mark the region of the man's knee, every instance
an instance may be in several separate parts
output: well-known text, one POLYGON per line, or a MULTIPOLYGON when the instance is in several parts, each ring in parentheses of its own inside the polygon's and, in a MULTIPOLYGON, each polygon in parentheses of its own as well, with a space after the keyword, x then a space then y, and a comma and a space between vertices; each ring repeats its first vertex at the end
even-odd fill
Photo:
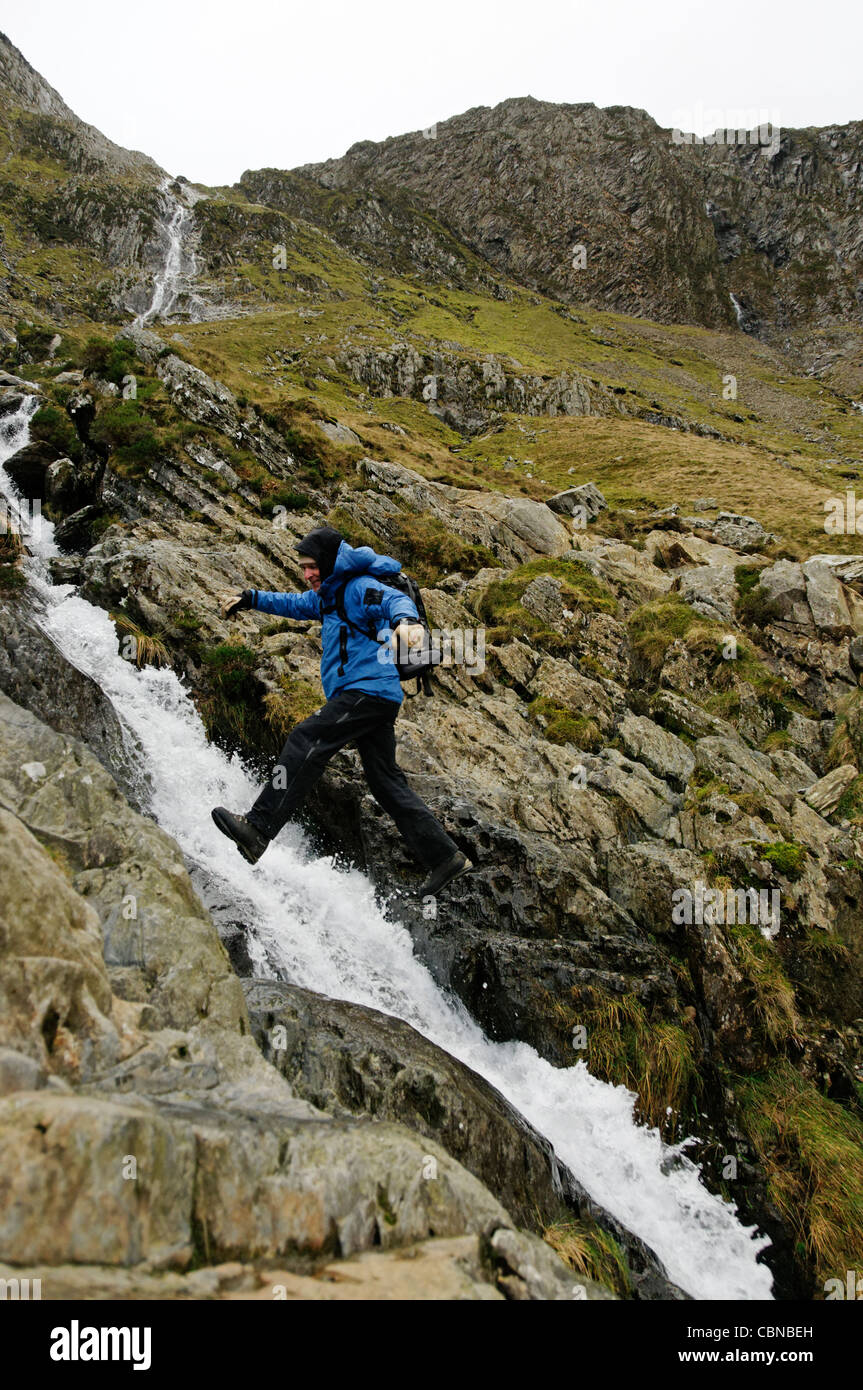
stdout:
POLYGON ((308 759, 322 744, 320 724, 316 721, 316 717, 312 716, 295 725, 288 736, 280 755, 279 761, 288 765, 295 762, 302 762, 308 759))

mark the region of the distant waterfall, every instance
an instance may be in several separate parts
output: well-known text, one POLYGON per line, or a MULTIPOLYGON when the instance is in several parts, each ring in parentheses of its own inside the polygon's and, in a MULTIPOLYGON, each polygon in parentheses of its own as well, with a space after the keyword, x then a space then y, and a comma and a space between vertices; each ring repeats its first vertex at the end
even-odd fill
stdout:
POLYGON ((152 299, 148 308, 134 319, 136 326, 142 327, 160 315, 164 320, 169 317, 180 294, 194 274, 195 268, 194 256, 185 248, 186 231, 193 216, 192 209, 187 203, 170 191, 171 177, 166 177, 160 187, 160 191, 169 203, 173 203, 173 211, 169 221, 162 227, 168 242, 163 267, 156 277, 152 299))
POLYGON ((738 326, 745 331, 745 316, 744 311, 737 298, 732 292, 729 296, 736 315, 738 326))

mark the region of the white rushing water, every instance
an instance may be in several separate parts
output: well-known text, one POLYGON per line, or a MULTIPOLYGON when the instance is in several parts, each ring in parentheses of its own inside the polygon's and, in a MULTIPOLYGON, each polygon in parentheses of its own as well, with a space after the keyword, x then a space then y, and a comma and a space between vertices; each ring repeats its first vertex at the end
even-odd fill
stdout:
MULTIPOLYGON (((410 934, 378 905, 373 887, 360 871, 338 871, 331 859, 314 859, 298 827, 288 827, 256 866, 249 866, 215 827, 209 813, 217 803, 244 812, 259 790, 243 765, 208 742, 195 706, 171 669, 138 669, 119 655, 116 631, 107 614, 78 596, 72 587, 51 584, 47 562, 56 551, 51 525, 44 522, 30 542, 34 557, 26 562, 41 625, 75 666, 94 677, 142 748, 148 777, 147 810, 180 843, 206 905, 225 910, 248 925, 248 947, 258 974, 284 979, 329 996, 376 1008, 403 1020, 486 1078, 552 1143, 557 1153, 596 1200, 657 1252, 674 1281, 697 1299, 769 1299, 772 1275, 755 1257, 769 1242, 738 1222, 734 1208, 702 1186, 698 1169, 679 1146, 665 1146, 657 1133, 633 1122, 634 1095, 593 1078, 581 1061, 568 1069, 555 1068, 524 1043, 491 1043, 457 1000, 442 991, 414 953, 410 934)), ((29 403, 0 426, 0 464, 27 440, 29 403)), ((0 466, 0 490, 14 497, 8 476, 0 466)))
POLYGON ((736 296, 732 293, 729 296, 736 316, 738 327, 745 328, 745 317, 744 312, 736 296))
POLYGON ((160 315, 167 320, 190 272, 184 265, 184 244, 187 225, 192 217, 192 209, 170 191, 171 178, 165 178, 160 187, 160 191, 169 202, 173 200, 174 210, 165 228, 168 241, 168 247, 164 263, 155 280, 152 300, 146 311, 136 317, 135 324, 141 328, 160 315))

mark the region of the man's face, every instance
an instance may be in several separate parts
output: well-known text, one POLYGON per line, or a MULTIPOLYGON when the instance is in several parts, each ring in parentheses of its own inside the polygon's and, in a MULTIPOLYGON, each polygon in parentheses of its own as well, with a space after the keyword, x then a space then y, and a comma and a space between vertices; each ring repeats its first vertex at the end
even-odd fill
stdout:
POLYGON ((301 559, 301 567, 303 574, 304 581, 316 593, 321 585, 321 578, 318 566, 312 559, 301 559))

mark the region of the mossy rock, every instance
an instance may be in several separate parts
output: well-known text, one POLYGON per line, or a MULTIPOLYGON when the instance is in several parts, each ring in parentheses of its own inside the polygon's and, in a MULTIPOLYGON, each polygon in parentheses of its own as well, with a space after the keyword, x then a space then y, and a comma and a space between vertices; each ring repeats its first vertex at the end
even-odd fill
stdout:
POLYGON ((780 841, 769 844, 759 845, 758 850, 760 857, 770 863, 779 874, 793 881, 800 878, 804 870, 807 852, 804 846, 791 842, 780 841))
POLYGON ((531 722, 539 726, 546 740, 557 745, 571 744, 586 752, 598 752, 603 745, 601 732, 597 724, 592 719, 574 714, 571 710, 558 704, 548 697, 538 697, 528 705, 528 712, 531 722))

